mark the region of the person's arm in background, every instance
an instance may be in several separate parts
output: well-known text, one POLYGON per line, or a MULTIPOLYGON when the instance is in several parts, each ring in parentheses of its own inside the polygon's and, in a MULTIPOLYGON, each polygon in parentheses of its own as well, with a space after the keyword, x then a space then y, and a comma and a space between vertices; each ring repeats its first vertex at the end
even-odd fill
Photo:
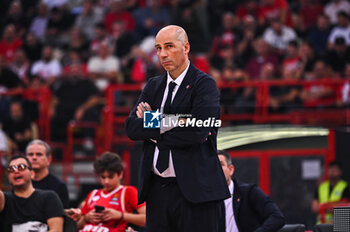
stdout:
POLYGON ((64 221, 63 217, 55 217, 47 219, 47 223, 49 227, 49 231, 47 232, 63 232, 63 227, 64 221))
POLYGON ((318 213, 319 211, 319 206, 320 206, 318 198, 318 189, 316 189, 314 195, 314 199, 312 201, 311 205, 311 209, 313 213, 318 213))
POLYGON ((1 213, 4 209, 5 203, 5 198, 4 194, 0 189, 0 211, 1 213))
POLYGON ((63 219, 64 213, 63 206, 61 201, 56 193, 52 191, 50 191, 44 196, 46 197, 41 200, 44 201, 43 205, 45 206, 44 210, 45 214, 47 217, 46 221, 48 226, 49 226, 49 232, 63 232, 64 217, 63 219))
POLYGON ((285 218, 284 216, 276 204, 258 187, 254 185, 250 191, 249 194, 248 199, 250 203, 251 206, 254 207, 255 212, 256 212, 263 221, 262 225, 257 229, 256 228, 255 232, 272 232, 277 231, 284 226, 285 222, 285 218))

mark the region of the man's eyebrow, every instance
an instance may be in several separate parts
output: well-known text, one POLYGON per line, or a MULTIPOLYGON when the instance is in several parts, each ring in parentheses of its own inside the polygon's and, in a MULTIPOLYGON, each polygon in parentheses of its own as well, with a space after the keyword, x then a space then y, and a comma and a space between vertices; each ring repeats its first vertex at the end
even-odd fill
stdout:
MULTIPOLYGON (((174 44, 174 42, 165 42, 164 45, 170 45, 174 44)), ((159 44, 155 44, 155 48, 156 47, 162 46, 159 44)))

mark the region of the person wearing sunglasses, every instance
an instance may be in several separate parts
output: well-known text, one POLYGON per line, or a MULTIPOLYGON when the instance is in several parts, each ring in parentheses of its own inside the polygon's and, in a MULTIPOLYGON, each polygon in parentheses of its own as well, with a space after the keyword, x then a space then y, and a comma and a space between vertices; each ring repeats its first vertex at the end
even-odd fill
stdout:
POLYGON ((34 172, 30 163, 26 156, 19 155, 10 157, 8 169, 8 178, 12 188, 12 192, 4 192, 0 190, 0 231, 4 231, 21 232, 25 231, 56 232, 62 232, 64 220, 63 218, 64 214, 62 203, 56 193, 52 191, 42 190, 38 190, 34 188, 31 181, 34 176, 34 172))

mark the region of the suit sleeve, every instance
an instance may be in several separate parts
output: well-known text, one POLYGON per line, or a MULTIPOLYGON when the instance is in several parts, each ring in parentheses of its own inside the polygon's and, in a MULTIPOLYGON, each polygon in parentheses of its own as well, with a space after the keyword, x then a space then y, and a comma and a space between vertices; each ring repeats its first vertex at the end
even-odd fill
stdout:
POLYGON ((143 128, 143 118, 138 118, 136 114, 137 108, 137 107, 141 101, 150 103, 150 93, 153 91, 154 87, 154 83, 151 78, 143 90, 136 104, 126 121, 126 132, 129 138, 133 140, 145 140, 150 139, 159 140, 160 138, 160 129, 158 128, 150 129, 152 128, 143 128))
MULTIPOLYGON (((189 112, 193 118, 202 120, 213 119, 219 119, 220 115, 220 111, 219 98, 218 90, 215 81, 211 77, 207 76, 199 81, 195 87, 193 88, 197 88, 193 91, 193 99, 191 103, 191 108, 189 112)), ((208 137, 210 131, 213 135, 209 139, 216 139, 216 133, 217 129, 213 127, 203 127, 191 126, 189 127, 177 127, 163 134, 160 141, 157 142, 161 144, 167 146, 171 148, 178 147, 184 147, 191 146, 197 143, 204 143, 208 137)))
POLYGON ((284 216, 276 204, 258 187, 254 185, 251 190, 249 194, 249 201, 262 222, 261 226, 254 231, 257 232, 272 232, 277 231, 284 226, 285 222, 285 218, 284 216))

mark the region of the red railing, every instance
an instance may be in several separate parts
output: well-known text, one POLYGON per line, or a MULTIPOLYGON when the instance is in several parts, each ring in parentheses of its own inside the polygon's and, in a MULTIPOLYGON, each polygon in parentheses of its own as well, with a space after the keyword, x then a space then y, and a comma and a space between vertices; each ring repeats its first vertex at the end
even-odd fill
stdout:
POLYGON ((342 202, 332 202, 328 203, 320 204, 319 208, 319 212, 320 218, 321 223, 325 223, 326 221, 326 214, 329 213, 333 214, 333 209, 336 207, 350 207, 350 202, 340 201, 342 202))

